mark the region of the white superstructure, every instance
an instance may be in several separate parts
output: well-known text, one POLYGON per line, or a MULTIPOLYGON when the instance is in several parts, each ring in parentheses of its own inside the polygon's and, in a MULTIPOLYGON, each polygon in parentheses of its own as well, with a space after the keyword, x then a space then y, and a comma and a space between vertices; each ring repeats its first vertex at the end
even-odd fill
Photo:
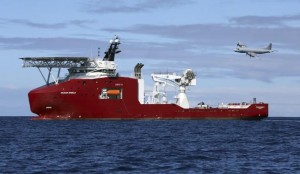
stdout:
POLYGON ((21 58, 23 61, 23 67, 37 67, 47 85, 50 83, 50 78, 51 76, 55 84, 58 84, 60 80, 60 76, 61 68, 68 68, 68 74, 63 80, 73 79, 77 78, 86 79, 90 79, 102 77, 115 77, 119 75, 116 72, 117 66, 114 60, 115 54, 122 52, 117 48, 120 43, 119 37, 115 36, 115 38, 110 41, 110 45, 108 49, 105 53, 105 55, 102 60, 98 56, 97 58, 81 57, 27 57, 21 58), (41 68, 45 68, 48 70, 48 74, 44 75, 40 69, 41 68), (53 68, 58 68, 57 75, 52 73, 53 68))

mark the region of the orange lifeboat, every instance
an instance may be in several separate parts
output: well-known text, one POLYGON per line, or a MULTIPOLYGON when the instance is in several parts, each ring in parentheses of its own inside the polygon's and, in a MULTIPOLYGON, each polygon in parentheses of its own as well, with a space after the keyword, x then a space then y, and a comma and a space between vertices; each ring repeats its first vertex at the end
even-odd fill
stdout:
POLYGON ((119 95, 120 94, 120 90, 108 90, 107 93, 109 95, 119 95))

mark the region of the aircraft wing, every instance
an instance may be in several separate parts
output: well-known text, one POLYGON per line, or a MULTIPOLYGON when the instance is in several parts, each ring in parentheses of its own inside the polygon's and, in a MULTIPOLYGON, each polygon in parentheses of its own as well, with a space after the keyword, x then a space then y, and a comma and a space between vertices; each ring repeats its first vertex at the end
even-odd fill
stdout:
POLYGON ((246 54, 250 56, 251 57, 255 57, 256 55, 256 53, 252 52, 247 52, 246 54))

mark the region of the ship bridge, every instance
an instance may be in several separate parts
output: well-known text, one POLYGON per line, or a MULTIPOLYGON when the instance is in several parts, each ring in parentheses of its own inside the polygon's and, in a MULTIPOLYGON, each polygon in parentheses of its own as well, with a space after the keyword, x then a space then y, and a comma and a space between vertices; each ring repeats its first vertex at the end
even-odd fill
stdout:
POLYGON ((88 67, 92 65, 88 62, 90 62, 90 58, 86 57, 26 57, 22 58, 19 58, 23 60, 23 66, 24 68, 29 67, 36 67, 39 71, 43 78, 46 84, 48 85, 50 80, 51 75, 53 79, 56 84, 57 84, 59 80, 61 69, 62 68, 71 68, 88 67), (49 71, 47 77, 42 73, 41 68, 45 68, 49 71), (52 73, 53 68, 58 68, 58 72, 55 78, 52 73))
POLYGON ((104 59, 100 60, 99 58, 79 57, 27 57, 19 58, 23 60, 23 67, 36 67, 39 71, 43 78, 46 84, 49 85, 50 77, 52 77, 55 83, 58 84, 60 77, 60 73, 62 68, 68 68, 69 74, 65 79, 81 78, 85 79, 86 78, 90 78, 88 79, 95 78, 105 76, 111 77, 118 76, 116 72, 117 64, 114 62, 115 54, 122 52, 118 48, 120 41, 116 35, 114 39, 110 40, 110 45, 108 49, 105 53, 104 59), (48 70, 48 74, 46 76, 42 73, 41 68, 45 68, 48 70), (52 71, 54 67, 58 69, 56 76, 54 76, 52 71))

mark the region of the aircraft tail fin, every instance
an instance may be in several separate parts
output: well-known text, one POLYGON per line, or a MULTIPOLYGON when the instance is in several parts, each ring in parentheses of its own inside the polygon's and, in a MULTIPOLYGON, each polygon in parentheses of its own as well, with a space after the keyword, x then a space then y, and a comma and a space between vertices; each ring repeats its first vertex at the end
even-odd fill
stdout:
POLYGON ((272 50, 272 43, 271 43, 264 49, 268 50, 272 50))
POLYGON ((240 42, 238 42, 237 45, 237 47, 246 47, 246 45, 240 42))

